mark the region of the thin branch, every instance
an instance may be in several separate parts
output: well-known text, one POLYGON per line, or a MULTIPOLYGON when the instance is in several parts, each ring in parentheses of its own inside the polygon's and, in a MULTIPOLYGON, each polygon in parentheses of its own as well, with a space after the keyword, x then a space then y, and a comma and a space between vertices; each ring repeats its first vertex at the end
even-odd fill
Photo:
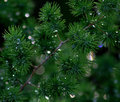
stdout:
POLYGON ((56 33, 58 38, 60 42, 62 41, 58 33, 56 33))
POLYGON ((40 88, 39 87, 35 85, 30 82, 28 82, 28 84, 36 88, 40 88))
POLYGON ((57 48, 53 51, 55 52, 53 52, 47 57, 46 58, 42 63, 35 67, 34 68, 31 74, 26 82, 21 86, 20 91, 21 92, 28 83, 29 83, 36 71, 38 69, 51 57, 56 53, 56 51, 62 47, 62 45, 69 41, 69 39, 68 39, 64 41, 61 41, 57 48))
POLYGON ((43 65, 50 57, 54 55, 56 51, 62 47, 62 45, 69 41, 69 39, 68 39, 64 41, 61 41, 57 48, 54 50, 55 51, 51 53, 41 64, 36 67, 36 69, 37 69, 43 65))
POLYGON ((105 34, 106 34, 103 30, 97 27, 95 28, 97 29, 105 34))
MULTIPOLYGON (((31 74, 26 82, 21 86, 20 91, 21 92, 28 83, 29 83, 36 71, 38 69, 51 57, 56 53, 56 51, 62 47, 62 45, 69 41, 69 39, 68 39, 64 41, 61 40, 58 34, 57 33, 58 38, 60 41, 60 43, 56 49, 47 57, 45 59, 42 63, 37 66, 34 66, 34 68, 31 74)), ((105 16, 102 16, 102 17, 97 20, 97 21, 93 23, 88 25, 88 26, 83 29, 85 30, 89 28, 89 27, 95 24, 105 16)))
POLYGON ((94 25, 104 17, 103 15, 102 17, 101 17, 95 22, 90 24, 84 28, 84 30, 88 29, 90 27, 93 25, 94 25))

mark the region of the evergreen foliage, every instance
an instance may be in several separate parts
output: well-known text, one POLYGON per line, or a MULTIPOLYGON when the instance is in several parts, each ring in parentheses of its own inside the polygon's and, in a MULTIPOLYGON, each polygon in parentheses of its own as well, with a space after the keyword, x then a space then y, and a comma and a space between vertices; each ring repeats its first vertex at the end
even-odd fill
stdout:
POLYGON ((5 46, 3 54, 5 53, 5 57, 7 54, 7 59, 5 59, 7 62, 8 64, 9 62, 8 60, 12 61, 10 63, 12 67, 11 69, 16 73, 25 74, 27 73, 29 68, 31 64, 30 60, 32 55, 33 55, 32 48, 32 46, 30 42, 28 40, 27 42, 23 34, 22 33, 21 29, 19 28, 14 27, 10 27, 8 32, 4 35, 5 41, 5 46))
POLYGON ((90 35, 90 33, 85 30, 84 29, 79 23, 75 23, 69 26, 69 30, 68 34, 72 41, 70 42, 73 44, 73 48, 77 50, 81 49, 80 50, 82 49, 85 53, 85 51, 89 52, 89 51, 97 49, 98 45, 97 47, 98 43, 98 40, 96 36, 97 35, 90 35))
POLYGON ((2 101, 3 102, 23 102, 23 98, 20 97, 22 97, 19 93, 19 87, 17 88, 11 87, 10 89, 8 88, 6 89, 9 91, 5 91, 5 90, 1 92, 1 97, 0 97, 2 101))
POLYGON ((32 17, 24 20, 24 18, 30 16, 24 14, 32 11, 32 5, 31 1, 25 0, 13 0, 9 1, 5 0, 0 3, 0 17, 7 26, 14 24, 14 26, 10 26, 3 34, 4 41, 4 45, 2 49, 0 47, 0 102, 119 102, 120 98, 120 86, 119 88, 120 80, 120 33, 119 29, 120 27, 119 23, 120 0, 97 0, 99 1, 91 0, 70 0, 65 4, 70 7, 70 11, 73 16, 78 21, 66 23, 61 12, 61 7, 58 3, 54 2, 53 3, 47 2, 40 8, 39 17, 39 23, 36 23, 36 19, 32 17), (8 22, 11 18, 14 19, 12 23, 8 22), (18 16, 18 10, 19 12, 21 16, 18 16), (17 27, 20 21, 20 27, 17 27), (4 7, 8 4, 7 8, 4 7))
POLYGON ((0 16, 1 22, 4 21, 3 23, 7 25, 14 24, 18 24, 18 23, 23 21, 27 15, 26 14, 30 15, 34 6, 31 0, 16 0, 18 1, 12 0, 1 0, 0 7, 0 16))
POLYGON ((83 16, 86 12, 86 14, 90 13, 91 9, 92 11, 93 4, 93 0, 69 0, 69 2, 68 3, 71 9, 71 13, 76 16, 82 15, 83 13, 83 16))
POLYGON ((40 12, 41 11, 39 14, 40 19, 38 20, 43 21, 42 27, 43 25, 42 29, 43 27, 47 32, 49 29, 49 33, 46 34, 50 34, 49 35, 57 30, 58 32, 62 32, 60 31, 64 30, 65 26, 64 23, 65 21, 61 19, 62 15, 60 11, 60 7, 55 3, 51 3, 53 4, 47 2, 44 6, 45 7, 41 8, 40 12))

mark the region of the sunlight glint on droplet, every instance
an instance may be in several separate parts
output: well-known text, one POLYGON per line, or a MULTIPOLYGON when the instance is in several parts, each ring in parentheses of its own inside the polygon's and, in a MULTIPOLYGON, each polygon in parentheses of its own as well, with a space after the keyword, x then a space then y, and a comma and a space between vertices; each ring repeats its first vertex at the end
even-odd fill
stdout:
POLYGON ((91 61, 93 61, 95 59, 95 55, 93 51, 89 51, 91 52, 87 55, 87 59, 91 61))

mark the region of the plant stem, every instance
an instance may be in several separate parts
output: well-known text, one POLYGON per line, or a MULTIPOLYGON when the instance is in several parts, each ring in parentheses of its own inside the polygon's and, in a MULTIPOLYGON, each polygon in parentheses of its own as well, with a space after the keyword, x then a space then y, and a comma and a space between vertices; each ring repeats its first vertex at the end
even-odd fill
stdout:
POLYGON ((40 88, 39 87, 35 85, 30 82, 28 82, 28 84, 36 88, 40 88))
POLYGON ((51 57, 56 53, 56 51, 62 47, 62 45, 69 41, 69 39, 68 39, 64 41, 61 41, 57 48, 46 58, 45 59, 42 63, 35 67, 34 68, 31 74, 25 83, 21 86, 20 91, 21 92, 28 83, 29 83, 36 71, 37 70, 51 57))
POLYGON ((56 33, 58 38, 60 42, 62 41, 58 33, 56 33))
MULTIPOLYGON (((45 59, 42 63, 35 67, 34 65, 34 68, 31 74, 25 83, 21 86, 20 91, 21 92, 28 83, 29 83, 36 71, 37 70, 51 57, 56 53, 56 51, 62 47, 62 45, 69 41, 69 39, 65 40, 66 41, 61 41, 61 40, 58 34, 57 33, 58 38, 60 41, 60 43, 56 49, 47 57, 45 59)), ((103 17, 100 17, 97 21, 93 23, 88 25, 88 26, 83 29, 85 30, 89 28, 89 27, 95 24, 105 16, 101 16, 103 17)))
POLYGON ((105 16, 100 17, 96 22, 90 24, 84 28, 84 30, 88 29, 90 27, 95 24, 103 18, 105 16))

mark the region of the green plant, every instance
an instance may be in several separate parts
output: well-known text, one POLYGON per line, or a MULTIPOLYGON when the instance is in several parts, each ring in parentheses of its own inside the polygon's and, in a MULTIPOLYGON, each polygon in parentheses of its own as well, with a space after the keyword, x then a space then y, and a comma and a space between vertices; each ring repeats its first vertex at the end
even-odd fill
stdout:
POLYGON ((104 102, 102 101, 116 102, 120 99, 119 92, 120 94, 119 82, 120 78, 118 73, 119 71, 119 57, 118 59, 113 56, 114 53, 120 54, 116 51, 120 49, 120 37, 119 24, 116 23, 120 8, 119 9, 120 0, 100 0, 96 2, 92 0, 70 0, 65 4, 68 4, 71 10, 71 12, 74 16, 79 18, 77 22, 71 23, 67 26, 64 20, 60 11, 60 6, 56 3, 51 3, 47 2, 40 10, 39 17, 40 24, 35 26, 35 28, 31 35, 29 35, 27 39, 21 27, 12 26, 5 32, 4 37, 5 41, 3 49, 0 52, 0 65, 1 70, 0 78, 1 76, 0 82, 3 84, 0 84, 0 101, 3 102, 66 102, 94 102, 104 102), (102 48, 106 48, 107 52, 100 56, 97 56, 97 52, 99 52, 102 48), (96 59, 94 57, 96 53, 96 59))

